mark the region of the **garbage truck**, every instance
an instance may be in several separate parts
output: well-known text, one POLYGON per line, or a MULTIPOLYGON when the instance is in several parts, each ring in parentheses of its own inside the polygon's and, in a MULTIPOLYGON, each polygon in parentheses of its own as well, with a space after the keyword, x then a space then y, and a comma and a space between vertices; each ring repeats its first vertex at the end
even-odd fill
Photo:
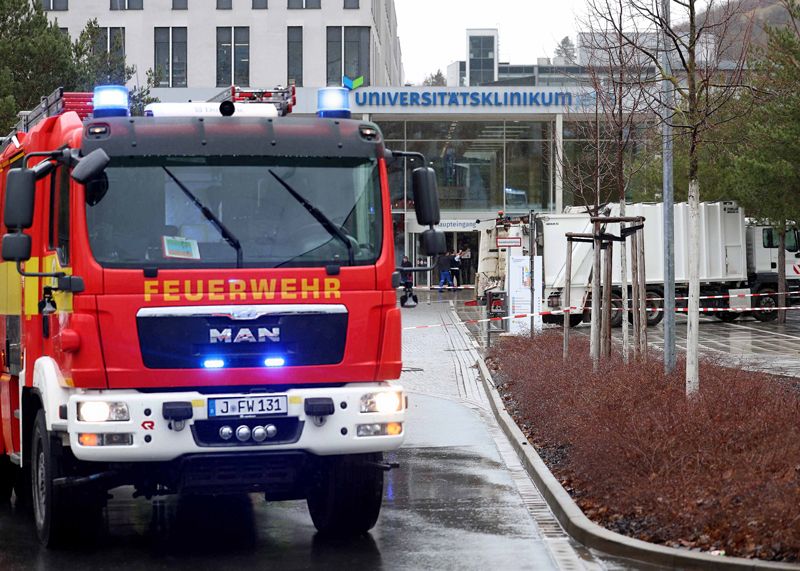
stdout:
MULTIPOLYGON (((731 201, 700 203, 700 274, 702 307, 735 308, 736 312, 713 312, 714 317, 731 322, 749 313, 763 322, 777 318, 778 296, 778 232, 772 227, 759 224, 746 218, 743 209, 731 201)), ((541 213, 533 216, 535 254, 543 256, 543 306, 549 311, 563 311, 567 248, 566 233, 593 233, 593 224, 585 208, 570 207, 563 213, 541 213)), ((659 203, 626 204, 626 217, 644 216, 644 234, 648 324, 655 325, 663 319, 663 206, 659 203)), ((495 226, 482 232, 476 294, 483 301, 486 289, 504 289, 504 249, 496 247, 498 237, 522 236, 522 245, 528 247, 531 224, 526 218, 499 217, 495 226)), ((572 307, 583 308, 583 312, 572 310, 571 324, 589 321, 593 254, 591 243, 574 243, 570 298, 572 307)), ((688 204, 680 203, 674 206, 675 234, 675 272, 677 307, 685 307, 688 293, 688 204)), ((789 228, 786 235, 787 304, 797 299, 796 293, 800 290, 800 267, 797 230, 789 228)), ((612 325, 620 325, 622 318, 622 286, 620 256, 616 252, 613 259, 612 325)), ((619 204, 609 204, 603 213, 608 216, 619 216, 619 204)), ((620 236, 619 224, 608 224, 604 230, 608 233, 620 236)), ((564 317, 546 314, 544 321, 559 322, 564 317)), ((631 283, 631 268, 628 262, 628 288, 631 283)))

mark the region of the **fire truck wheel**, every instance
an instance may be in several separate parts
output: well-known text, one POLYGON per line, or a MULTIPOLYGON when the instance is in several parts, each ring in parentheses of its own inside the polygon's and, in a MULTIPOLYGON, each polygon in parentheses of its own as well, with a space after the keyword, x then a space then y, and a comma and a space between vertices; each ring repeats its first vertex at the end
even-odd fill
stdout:
POLYGON ((30 480, 32 488, 32 508, 38 536, 42 544, 48 547, 64 546, 80 532, 81 541, 98 537, 99 524, 102 520, 102 511, 105 494, 83 489, 70 489, 64 492, 54 486, 54 480, 65 474, 63 458, 67 455, 57 448, 61 443, 47 431, 44 412, 40 410, 36 417, 31 444, 30 480))
POLYGON ((0 503, 4 504, 10 501, 16 478, 16 468, 7 455, 2 455, 0 458, 0 503))
POLYGON ((320 458, 316 478, 308 493, 307 503, 312 520, 317 530, 323 535, 343 537, 352 537, 362 535, 369 531, 377 522, 383 497, 383 470, 376 465, 383 460, 381 453, 343 456, 329 458, 320 458))

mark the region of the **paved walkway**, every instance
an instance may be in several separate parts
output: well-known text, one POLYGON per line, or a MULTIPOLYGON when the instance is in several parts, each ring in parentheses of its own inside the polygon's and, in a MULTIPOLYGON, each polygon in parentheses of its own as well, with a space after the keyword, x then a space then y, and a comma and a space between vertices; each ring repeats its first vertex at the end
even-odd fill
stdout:
MULTIPOLYGON (((403 327, 439 324, 443 327, 404 331, 403 353, 404 367, 401 383, 411 393, 410 402, 414 402, 415 395, 431 395, 449 399, 470 409, 481 418, 482 434, 474 437, 483 439, 487 433, 494 442, 494 449, 490 454, 500 462, 503 469, 494 471, 498 485, 512 481, 517 502, 526 509, 519 524, 529 528, 530 539, 523 552, 519 552, 514 568, 524 567, 526 563, 536 561, 535 568, 539 569, 544 563, 542 557, 545 553, 550 560, 549 568, 563 569, 634 569, 629 562, 615 560, 590 551, 573 541, 562 529, 536 487, 530 479, 494 418, 475 364, 478 357, 479 344, 462 323, 455 306, 461 307, 472 293, 434 293, 420 295, 420 303, 416 308, 403 308, 403 327)), ((410 432, 408 446, 415 447, 421 445, 410 432)))

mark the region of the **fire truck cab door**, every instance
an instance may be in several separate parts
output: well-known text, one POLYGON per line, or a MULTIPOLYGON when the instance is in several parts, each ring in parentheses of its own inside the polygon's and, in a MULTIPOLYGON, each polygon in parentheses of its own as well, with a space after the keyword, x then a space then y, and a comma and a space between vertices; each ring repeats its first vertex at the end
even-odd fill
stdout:
MULTIPOLYGON (((70 245, 71 219, 71 197, 69 169, 60 165, 49 178, 48 189, 49 195, 44 238, 45 250, 41 267, 42 272, 72 274, 70 245)), ((51 300, 44 295, 44 287, 56 285, 56 278, 42 278, 42 289, 39 310, 42 319, 43 343, 43 353, 53 358, 67 381, 71 378, 71 364, 70 353, 64 351, 62 335, 63 330, 69 327, 72 314, 73 293, 69 292, 53 291, 51 300)))

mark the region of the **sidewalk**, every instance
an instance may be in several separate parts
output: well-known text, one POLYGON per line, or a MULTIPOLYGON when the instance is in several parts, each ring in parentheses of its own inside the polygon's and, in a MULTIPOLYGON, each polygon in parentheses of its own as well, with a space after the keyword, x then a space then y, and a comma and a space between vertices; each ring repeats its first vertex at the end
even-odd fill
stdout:
MULTIPOLYGON (((402 308, 403 326, 442 324, 446 326, 404 331, 403 346, 404 370, 400 381, 409 394, 411 406, 408 435, 405 450, 443 446, 458 454, 479 454, 472 459, 477 467, 488 459, 494 467, 490 476, 491 486, 480 492, 480 484, 472 493, 492 495, 491 508, 476 496, 468 500, 484 506, 481 511, 503 509, 485 521, 482 532, 495 537, 490 543, 495 547, 501 536, 507 541, 516 536, 526 540, 515 545, 514 568, 598 569, 620 567, 599 562, 592 553, 573 541, 562 529, 539 492, 525 471, 516 454, 495 420, 476 365, 478 347, 457 315, 450 300, 463 300, 471 298, 472 292, 427 293, 422 291, 416 308, 402 308), (424 406, 429 397, 446 399, 476 417, 475 422, 458 424, 457 417, 464 415, 454 409, 443 418, 432 418, 420 411, 415 419, 415 402, 424 406), (430 433, 432 425, 440 429, 430 433)), ((458 466, 445 466, 441 470, 449 472, 458 466)))

